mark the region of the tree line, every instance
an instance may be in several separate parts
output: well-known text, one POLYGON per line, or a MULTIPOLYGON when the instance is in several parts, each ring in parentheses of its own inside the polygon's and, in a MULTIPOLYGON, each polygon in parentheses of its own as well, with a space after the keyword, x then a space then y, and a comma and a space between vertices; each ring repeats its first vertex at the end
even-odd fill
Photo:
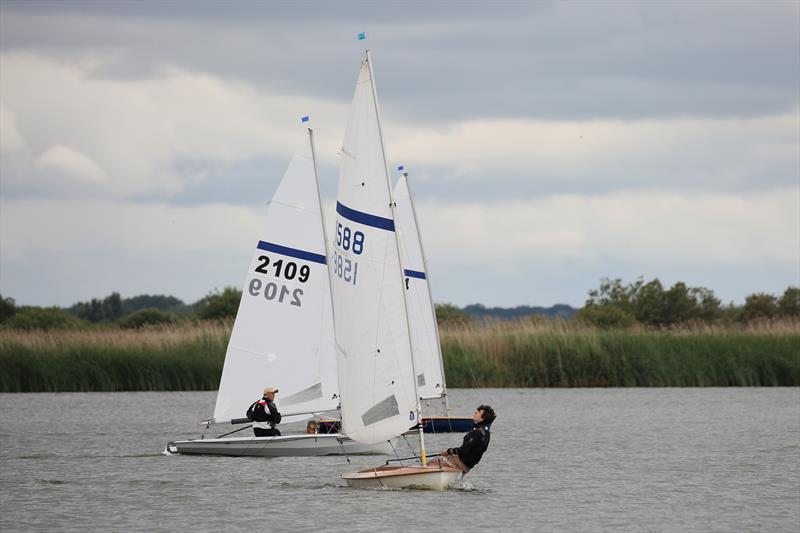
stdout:
MULTIPOLYGON (((604 328, 629 327, 638 324, 660 328, 690 323, 744 323, 768 319, 800 317, 800 287, 789 286, 780 296, 766 293, 755 293, 747 296, 743 305, 723 304, 709 288, 691 287, 680 281, 667 288, 657 278, 649 281, 640 278, 626 285, 621 279, 603 278, 598 288, 590 290, 584 307, 577 310, 567 305, 557 305, 549 308, 522 306, 514 308, 489 308, 476 304, 460 308, 451 304, 436 304, 437 321, 441 324, 466 323, 475 320, 518 318, 528 316, 541 316, 585 323, 604 328)), ((81 329, 95 325, 127 329, 178 323, 183 321, 226 320, 235 318, 242 294, 241 290, 229 286, 221 291, 215 290, 196 302, 188 304, 173 296, 159 295, 141 295, 125 299, 115 292, 104 298, 77 303, 65 309, 56 307, 17 306, 13 299, 0 297, 0 327, 8 329, 81 329)))
POLYGON ((623 327, 637 323, 649 326, 666 327, 688 323, 744 323, 766 319, 800 317, 800 287, 788 286, 781 296, 765 293, 755 293, 747 296, 743 305, 728 304, 724 306, 709 288, 701 287, 691 287, 683 282, 677 282, 669 288, 664 287, 658 278, 648 281, 641 278, 626 285, 619 279, 604 278, 597 289, 591 290, 583 308, 576 313, 575 319, 600 326, 623 327))

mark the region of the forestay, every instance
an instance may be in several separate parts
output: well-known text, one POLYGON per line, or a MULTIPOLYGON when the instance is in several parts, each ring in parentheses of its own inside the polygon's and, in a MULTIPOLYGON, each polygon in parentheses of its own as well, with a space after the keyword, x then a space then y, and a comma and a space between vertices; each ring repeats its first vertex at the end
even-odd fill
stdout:
POLYGON ((396 228, 399 238, 408 310, 408 317, 411 334, 419 394, 423 397, 429 398, 441 396, 445 391, 445 387, 437 325, 433 307, 421 240, 406 175, 402 174, 394 189, 396 228))
POLYGON ((343 432, 356 441, 367 443, 379 442, 399 435, 416 423, 417 397, 399 259, 386 165, 380 129, 376 98, 367 55, 361 66, 342 148, 334 244, 331 259, 334 307, 336 321, 337 363, 341 396, 343 432))
POLYGON ((265 225, 256 244, 227 351, 214 414, 216 422, 244 417, 248 406, 260 397, 266 385, 280 388, 277 403, 283 413, 334 410, 338 403, 332 311, 323 227, 316 176, 309 131, 290 164, 268 208, 265 225))

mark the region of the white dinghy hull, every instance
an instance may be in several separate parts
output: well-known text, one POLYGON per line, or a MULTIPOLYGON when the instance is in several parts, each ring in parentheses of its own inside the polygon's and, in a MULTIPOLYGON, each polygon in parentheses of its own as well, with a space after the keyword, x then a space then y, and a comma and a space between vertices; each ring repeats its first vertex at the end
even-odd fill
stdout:
POLYGON ((358 443, 340 435, 303 434, 272 437, 242 437, 182 440, 169 442, 165 451, 171 454, 191 454, 237 456, 263 456, 267 457, 292 456, 361 455, 387 455, 391 453, 391 446, 386 442, 371 444, 358 443))
POLYGON ((428 466, 383 466, 340 476, 352 487, 362 489, 381 489, 385 488, 398 489, 446 490, 458 477, 461 472, 455 468, 428 466))

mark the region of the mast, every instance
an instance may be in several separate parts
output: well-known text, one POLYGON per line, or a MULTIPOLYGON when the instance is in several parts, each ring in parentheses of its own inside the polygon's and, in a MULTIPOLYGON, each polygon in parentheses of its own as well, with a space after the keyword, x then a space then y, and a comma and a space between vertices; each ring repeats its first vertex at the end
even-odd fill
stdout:
MULTIPOLYGON (((332 294, 333 288, 333 281, 330 266, 330 253, 323 206, 320 185, 316 155, 316 151, 312 127, 307 128, 310 143, 313 167, 316 184, 320 218, 323 232, 323 241, 325 249, 326 267, 329 285, 328 298, 331 308, 331 315, 333 323, 335 324, 335 314, 332 294)), ((337 392, 337 394, 341 389, 340 383, 337 392)))
POLYGON ((425 273, 425 280, 428 290, 429 300, 432 316, 435 322, 436 345, 442 377, 442 397, 444 401, 445 409, 445 414, 447 414, 447 395, 446 382, 438 325, 436 322, 436 316, 435 307, 433 303, 430 280, 430 272, 427 265, 427 262, 413 198, 412 190, 410 185, 408 172, 403 172, 403 176, 406 180, 406 188, 408 189, 409 201, 412 212, 423 264, 423 269, 425 273))
MULTIPOLYGON (((423 466, 426 464, 426 458, 421 411, 421 405, 416 377, 417 375, 413 354, 414 349, 411 332, 408 326, 409 322, 408 308, 405 291, 403 291, 403 306, 406 317, 406 332, 408 336, 411 351, 409 354, 411 360, 412 378, 414 388, 417 419, 419 430, 420 448, 421 446, 420 459, 423 466)), ((393 199, 390 175, 389 174, 381 125, 374 74, 372 67, 370 50, 366 49, 366 60, 369 71, 373 100, 376 112, 377 125, 387 186, 389 194, 392 216, 396 221, 396 206, 393 199)), ((401 286, 404 286, 402 258, 400 252, 400 244, 397 232, 395 232, 396 247, 398 251, 398 265, 399 263, 398 275, 400 276, 401 286)))

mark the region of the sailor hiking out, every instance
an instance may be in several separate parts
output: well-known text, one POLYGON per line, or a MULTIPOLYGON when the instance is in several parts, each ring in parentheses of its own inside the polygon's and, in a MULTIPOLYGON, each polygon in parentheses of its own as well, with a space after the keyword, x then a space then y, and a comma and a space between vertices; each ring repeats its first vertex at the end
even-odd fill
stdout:
POLYGON ((487 449, 490 441, 490 427, 496 416, 494 411, 489 405, 480 405, 473 415, 474 429, 466 434, 460 447, 447 449, 441 452, 440 464, 460 469, 465 474, 471 470, 481 459, 483 454, 487 449))
POLYGON ((281 433, 275 426, 281 422, 281 416, 274 402, 275 394, 279 392, 277 388, 269 387, 264 390, 262 399, 255 402, 247 409, 247 418, 253 421, 252 426, 256 437, 275 436, 280 436, 281 433))

